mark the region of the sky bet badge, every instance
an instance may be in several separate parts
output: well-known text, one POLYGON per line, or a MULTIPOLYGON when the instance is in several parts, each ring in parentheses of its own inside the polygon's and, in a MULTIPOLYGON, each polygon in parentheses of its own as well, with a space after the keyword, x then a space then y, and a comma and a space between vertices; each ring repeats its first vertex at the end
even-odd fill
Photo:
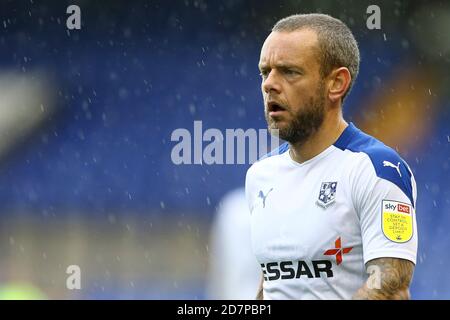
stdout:
POLYGON ((382 200, 382 229, 385 236, 390 240, 397 243, 402 243, 406 242, 410 240, 413 234, 413 218, 412 220, 413 209, 411 205, 404 203, 394 201, 382 200))
POLYGON ((325 208, 334 203, 335 199, 335 195, 337 186, 337 182, 322 182, 319 195, 317 202, 318 205, 324 208, 325 208))

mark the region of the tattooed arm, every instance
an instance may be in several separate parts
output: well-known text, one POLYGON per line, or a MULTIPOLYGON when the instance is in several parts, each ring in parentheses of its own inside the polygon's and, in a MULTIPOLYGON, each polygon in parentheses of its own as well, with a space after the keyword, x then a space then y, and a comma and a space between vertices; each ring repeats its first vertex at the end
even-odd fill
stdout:
POLYGON ((367 281, 356 293, 353 297, 353 299, 373 300, 405 300, 410 299, 409 286, 412 278, 415 265, 411 261, 398 258, 380 258, 369 261, 366 266, 371 275, 367 281))

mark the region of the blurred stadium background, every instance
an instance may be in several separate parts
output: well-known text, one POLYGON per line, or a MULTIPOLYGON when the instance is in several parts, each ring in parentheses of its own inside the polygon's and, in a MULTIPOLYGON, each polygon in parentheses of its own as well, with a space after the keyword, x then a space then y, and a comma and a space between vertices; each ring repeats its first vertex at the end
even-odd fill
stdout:
POLYGON ((171 132, 178 128, 192 129, 194 120, 203 120, 203 128, 265 128, 257 64, 260 46, 271 27, 279 18, 298 12, 324 12, 340 18, 350 26, 360 45, 362 60, 359 78, 345 105, 345 117, 401 152, 414 171, 418 185, 417 215, 420 241, 417 265, 411 290, 414 299, 450 299, 450 277, 445 270, 449 264, 450 224, 450 76, 450 7, 448 1, 240 1, 211 2, 199 0, 165 1, 3 1, 0 5, 0 291, 2 298, 17 291, 29 296, 53 299, 207 299, 210 232, 221 199, 228 191, 242 186, 248 165, 174 165, 171 160, 171 132), (82 30, 69 31, 66 27, 66 7, 78 3, 82 13, 82 30), (66 267, 72 264, 81 266, 82 290, 66 289, 66 267), (366 25, 366 7, 377 3, 381 9, 381 30, 367 30, 366 25))

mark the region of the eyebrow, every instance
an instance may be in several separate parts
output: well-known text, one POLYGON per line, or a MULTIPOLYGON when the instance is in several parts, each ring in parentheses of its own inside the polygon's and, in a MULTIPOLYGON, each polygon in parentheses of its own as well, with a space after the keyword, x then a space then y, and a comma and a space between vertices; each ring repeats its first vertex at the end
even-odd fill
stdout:
MULTIPOLYGON (((288 63, 278 63, 280 64, 275 64, 275 66, 273 67, 280 69, 297 69, 302 72, 304 72, 304 68, 300 67, 300 66, 288 63)), ((268 67, 268 65, 264 63, 260 63, 259 65, 258 63, 258 68, 261 70, 269 68, 268 67)))

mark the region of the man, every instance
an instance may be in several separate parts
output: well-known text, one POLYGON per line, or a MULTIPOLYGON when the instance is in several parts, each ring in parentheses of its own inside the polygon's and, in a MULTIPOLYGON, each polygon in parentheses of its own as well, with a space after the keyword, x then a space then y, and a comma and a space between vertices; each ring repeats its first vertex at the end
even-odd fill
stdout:
POLYGON ((246 179, 246 196, 251 214, 252 248, 262 269, 262 278, 257 298, 274 299, 407 299, 417 255, 417 232, 415 214, 416 186, 411 170, 395 151, 345 121, 342 115, 342 104, 357 76, 360 58, 357 43, 348 27, 341 21, 324 14, 307 14, 290 16, 276 23, 263 45, 259 61, 266 118, 271 133, 286 141, 274 154, 270 154, 254 164, 248 171, 246 179))
POLYGON ((259 282, 259 273, 260 267, 252 253, 250 234, 250 217, 246 200, 243 186, 226 194, 222 199, 212 226, 209 251, 210 256, 206 298, 211 299, 234 300, 246 300, 254 298, 255 290, 259 282))

